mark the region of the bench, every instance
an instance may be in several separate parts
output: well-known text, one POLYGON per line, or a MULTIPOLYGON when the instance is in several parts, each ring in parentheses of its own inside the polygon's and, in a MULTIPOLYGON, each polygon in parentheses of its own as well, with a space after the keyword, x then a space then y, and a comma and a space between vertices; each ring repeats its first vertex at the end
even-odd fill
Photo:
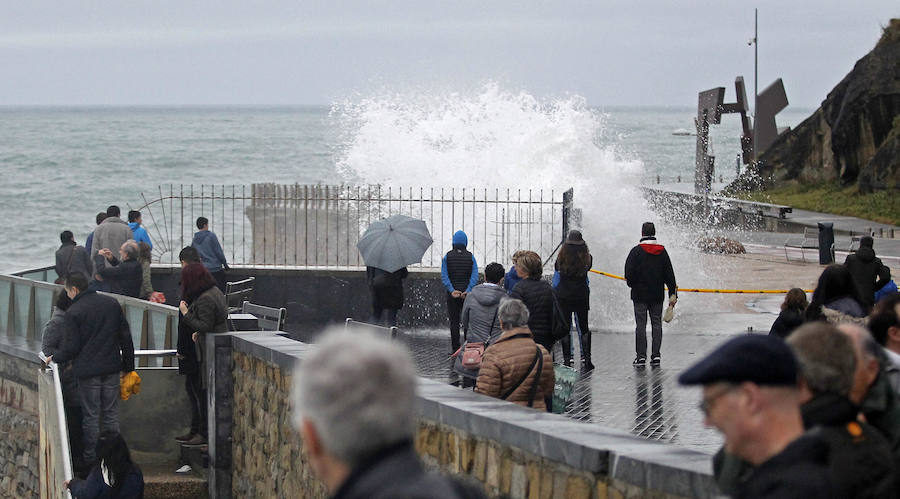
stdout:
POLYGON ((238 281, 230 282, 226 282, 225 296, 226 298, 226 306, 229 313, 236 313, 241 312, 243 302, 251 300, 253 294, 255 277, 251 277, 238 281))
POLYGON ((285 321, 286 315, 286 308, 276 308, 259 305, 244 301, 241 308, 241 313, 246 314, 250 314, 256 317, 258 321, 259 330, 264 331, 281 331, 285 321))
POLYGON ((801 253, 801 258, 805 263, 805 249, 813 249, 818 250, 819 246, 818 241, 818 228, 805 227, 803 232, 802 237, 793 237, 786 240, 784 244, 785 254, 786 260, 790 260, 788 253, 788 248, 800 249, 801 253))

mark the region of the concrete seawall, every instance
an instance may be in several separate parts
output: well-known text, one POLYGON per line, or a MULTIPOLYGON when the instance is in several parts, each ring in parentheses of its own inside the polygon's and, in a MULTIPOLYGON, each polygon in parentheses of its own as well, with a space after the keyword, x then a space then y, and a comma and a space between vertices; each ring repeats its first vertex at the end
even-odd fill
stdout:
MULTIPOLYGON (((256 277, 252 302, 260 305, 287 308, 287 322, 292 325, 304 325, 321 326, 342 322, 349 317, 364 321, 371 317, 371 300, 364 269, 279 269, 235 267, 228 274, 228 281, 236 281, 251 276, 256 277)), ((446 292, 441 284, 439 270, 410 270, 410 276, 404 282, 405 305, 398 315, 399 326, 449 326, 446 311, 446 292)), ((154 289, 161 291, 172 301, 177 295, 180 268, 153 268, 154 289)))
MULTIPOLYGON (((709 455, 636 437, 626 433, 524 408, 420 377, 416 449, 428 466, 481 484, 490 497, 551 497, 580 498, 634 497, 713 497, 718 493, 712 478, 709 455)), ((267 333, 238 333, 231 336, 231 381, 234 399, 230 446, 231 462, 229 494, 233 497, 276 495, 280 497, 326 497, 324 487, 308 470, 299 435, 291 426, 289 396, 292 368, 314 347, 267 333)), ((214 398, 228 395, 216 392, 214 398)), ((216 497, 225 497, 222 489, 216 497)))

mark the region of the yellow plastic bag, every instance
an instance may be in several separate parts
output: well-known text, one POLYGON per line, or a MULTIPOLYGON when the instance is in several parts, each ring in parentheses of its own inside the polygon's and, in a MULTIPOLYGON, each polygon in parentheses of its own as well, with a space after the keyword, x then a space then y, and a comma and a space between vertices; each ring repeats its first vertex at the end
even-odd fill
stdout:
POLYGON ((127 400, 131 397, 129 396, 138 394, 140 391, 141 378, 135 371, 131 371, 121 378, 120 383, 120 400, 127 400))

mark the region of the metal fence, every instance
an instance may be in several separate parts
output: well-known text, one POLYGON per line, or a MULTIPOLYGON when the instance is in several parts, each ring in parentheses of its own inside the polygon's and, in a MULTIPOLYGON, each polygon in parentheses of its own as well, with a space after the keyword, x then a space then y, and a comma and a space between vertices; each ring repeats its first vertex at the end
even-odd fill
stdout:
POLYGON ((155 262, 176 263, 180 249, 191 244, 197 218, 203 216, 209 220, 211 230, 218 236, 230 264, 293 267, 359 267, 365 265, 355 246, 370 222, 398 213, 424 220, 435 240, 418 267, 439 267, 444 253, 449 250, 451 234, 460 228, 468 234, 469 248, 480 262, 498 261, 507 262, 511 253, 519 249, 531 249, 546 257, 554 250, 566 233, 573 191, 533 189, 443 188, 330 185, 304 185, 255 184, 248 186, 224 185, 161 185, 153 199, 142 193, 143 204, 134 208, 142 211, 144 223, 154 242, 155 262))

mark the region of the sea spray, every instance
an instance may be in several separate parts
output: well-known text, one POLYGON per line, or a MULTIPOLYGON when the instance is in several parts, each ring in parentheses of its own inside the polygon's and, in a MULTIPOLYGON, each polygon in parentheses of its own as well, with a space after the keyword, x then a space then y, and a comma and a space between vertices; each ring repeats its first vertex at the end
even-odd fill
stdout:
MULTIPOLYGON (((606 129, 604 115, 577 96, 542 100, 524 91, 507 90, 490 81, 470 94, 449 91, 389 93, 344 101, 333 106, 331 115, 342 123, 344 145, 336 164, 346 181, 385 185, 535 189, 574 189, 575 206, 582 211, 581 226, 594 258, 594 268, 621 274, 628 251, 639 239, 641 223, 648 220, 658 221, 660 238, 676 256, 676 272, 687 278, 686 268, 696 277, 704 272, 684 259, 691 259, 692 252, 686 250, 694 235, 659 222, 660 217, 649 210, 638 186, 645 165, 637 158, 623 156, 614 143, 600 147, 602 134, 617 133, 606 129)), ((627 322, 632 318, 627 288, 623 282, 592 274, 592 323, 627 322)), ((433 234, 442 252, 449 244, 449 234, 433 234)), ((508 259, 500 262, 508 267, 508 259)))

